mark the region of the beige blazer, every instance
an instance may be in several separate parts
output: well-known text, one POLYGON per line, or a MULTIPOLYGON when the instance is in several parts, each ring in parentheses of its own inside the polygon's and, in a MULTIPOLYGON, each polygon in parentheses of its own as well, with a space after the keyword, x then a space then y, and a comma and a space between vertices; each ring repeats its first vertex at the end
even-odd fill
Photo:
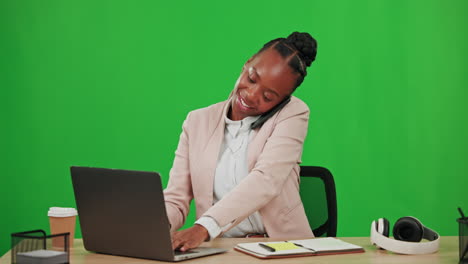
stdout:
POLYGON ((252 131, 252 138, 249 144, 247 158, 249 173, 233 190, 219 201, 213 205, 213 186, 215 173, 225 128, 224 118, 229 100, 190 112, 183 124, 183 130, 181 134, 169 180, 168 185, 164 192, 166 208, 172 231, 179 229, 184 223, 189 210, 191 199, 195 199, 197 219, 203 216, 209 216, 216 220, 220 227, 226 227, 224 232, 236 225, 255 211, 259 211, 267 233, 272 238, 288 238, 313 237, 299 194, 299 165, 301 161, 304 140, 308 129, 309 109, 306 104, 296 97, 292 97, 290 102, 260 127, 252 131))

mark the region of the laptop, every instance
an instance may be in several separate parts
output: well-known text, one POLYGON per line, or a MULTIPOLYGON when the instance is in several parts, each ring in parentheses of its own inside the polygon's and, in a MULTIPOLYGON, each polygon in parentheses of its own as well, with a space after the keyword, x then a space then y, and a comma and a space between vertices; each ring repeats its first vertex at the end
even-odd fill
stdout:
POLYGON ((170 227, 166 212, 160 175, 155 172, 149 172, 72 166, 71 175, 82 234, 84 246, 86 250, 99 253, 140 258, 169 261, 178 261, 225 252, 225 249, 201 247, 185 252, 181 252, 172 250, 170 227))

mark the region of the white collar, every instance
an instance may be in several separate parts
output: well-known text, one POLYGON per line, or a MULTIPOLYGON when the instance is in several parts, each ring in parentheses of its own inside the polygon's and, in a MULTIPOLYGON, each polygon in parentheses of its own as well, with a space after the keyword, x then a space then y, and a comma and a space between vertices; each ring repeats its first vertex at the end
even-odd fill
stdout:
POLYGON ((224 119, 226 124, 226 128, 231 131, 229 132, 235 135, 240 130, 241 132, 245 131, 250 130, 251 124, 255 122, 260 116, 261 115, 253 116, 248 116, 241 120, 235 121, 232 120, 227 117, 227 115, 229 112, 229 107, 231 107, 232 98, 230 98, 227 103, 223 112, 224 112, 224 119))

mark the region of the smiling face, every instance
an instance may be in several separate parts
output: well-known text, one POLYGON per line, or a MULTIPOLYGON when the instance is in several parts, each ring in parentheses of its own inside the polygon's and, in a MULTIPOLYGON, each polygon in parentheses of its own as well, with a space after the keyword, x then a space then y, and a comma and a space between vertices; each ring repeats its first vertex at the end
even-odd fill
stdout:
POLYGON ((270 48, 260 53, 255 55, 245 64, 241 73, 236 83, 230 111, 228 116, 232 120, 241 120, 249 116, 255 116, 263 114, 267 112, 283 100, 287 96, 291 94, 294 90, 298 74, 294 72, 288 64, 289 58, 284 58, 274 49, 270 48))

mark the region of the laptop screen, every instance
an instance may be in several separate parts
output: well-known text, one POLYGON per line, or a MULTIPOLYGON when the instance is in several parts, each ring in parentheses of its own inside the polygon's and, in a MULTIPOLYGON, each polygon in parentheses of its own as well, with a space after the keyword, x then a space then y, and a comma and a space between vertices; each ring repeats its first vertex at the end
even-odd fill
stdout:
POLYGON ((84 246, 86 250, 102 253, 143 258, 166 260, 172 260, 173 254, 169 225, 166 212, 160 175, 154 172, 134 171, 73 166, 71 170, 72 180, 83 239, 84 246))

